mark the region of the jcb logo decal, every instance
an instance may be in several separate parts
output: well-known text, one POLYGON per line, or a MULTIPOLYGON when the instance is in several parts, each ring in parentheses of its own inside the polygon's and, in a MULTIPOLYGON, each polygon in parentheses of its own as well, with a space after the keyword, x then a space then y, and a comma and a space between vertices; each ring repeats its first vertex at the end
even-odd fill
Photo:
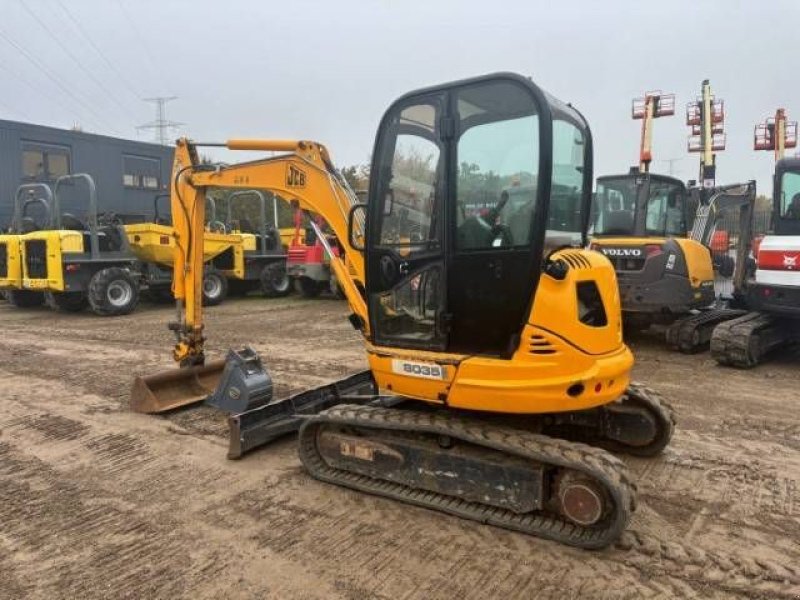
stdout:
POLYGON ((293 165, 289 165, 287 169, 287 187, 294 188, 303 188, 306 184, 306 173, 300 169, 293 165))

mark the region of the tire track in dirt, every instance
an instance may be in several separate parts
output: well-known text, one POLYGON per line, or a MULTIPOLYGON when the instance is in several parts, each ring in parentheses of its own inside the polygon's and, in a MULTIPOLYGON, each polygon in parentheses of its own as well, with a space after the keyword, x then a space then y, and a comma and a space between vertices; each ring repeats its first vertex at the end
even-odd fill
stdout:
MULTIPOLYGON (((251 518, 248 528, 258 543, 299 560, 313 551, 330 578, 351 571, 372 573, 368 597, 448 598, 533 597, 537 594, 596 597, 688 597, 692 592, 704 597, 727 593, 746 596, 752 592, 789 598, 800 590, 800 575, 789 562, 753 561, 738 553, 715 553, 636 531, 628 533, 616 548, 600 553, 586 553, 486 527, 482 527, 419 509, 408 507, 334 488, 350 511, 327 503, 311 510, 283 500, 279 494, 244 492, 224 507, 215 507, 213 517, 222 519, 232 509, 251 518), (488 548, 493 550, 480 565, 475 563, 475 556, 488 548), (430 564, 450 564, 444 572, 431 574, 430 564), (640 581, 642 575, 659 582, 658 588, 642 585, 640 581), (624 585, 626 593, 618 596, 608 591, 624 585), (575 570, 581 576, 564 577, 575 570)), ((300 480, 305 475, 299 472, 286 473, 280 488, 292 487, 295 499, 323 484, 300 480)))
MULTIPOLYGON (((126 432, 125 426, 109 425, 116 416, 101 414, 88 421, 77 421, 72 416, 81 406, 63 402, 64 396, 49 395, 57 400, 41 402, 38 414, 26 406, 0 407, 0 524, 0 564, 9 572, 0 576, 0 596, 42 598, 63 597, 85 598, 238 597, 282 598, 299 592, 294 579, 312 580, 299 568, 274 556, 278 571, 271 570, 269 578, 260 570, 236 563, 255 550, 234 531, 220 530, 216 524, 198 521, 196 509, 221 500, 231 491, 242 487, 237 475, 222 458, 214 464, 192 458, 203 442, 187 436, 170 436, 158 422, 143 419, 149 429, 126 432), (219 582, 224 573, 240 573, 241 592, 219 582), (151 429, 157 436, 158 448, 146 440, 151 429), (200 594, 186 594, 189 589, 208 590, 200 594)), ((318 592, 309 591, 308 598, 338 597, 324 582, 317 582, 318 592)), ((58 383, 25 380, 51 392, 60 388, 58 383)), ((13 384, 16 378, 5 373, 4 380, 13 384)))
MULTIPOLYGON (((107 590, 116 590, 123 596, 131 596, 125 591, 136 587, 137 594, 170 596, 177 593, 185 582, 188 566, 181 558, 183 554, 179 540, 160 535, 133 511, 120 509, 101 494, 94 495, 90 503, 78 486, 70 485, 44 464, 36 460, 20 456, 4 444, 0 448, 0 478, 3 482, 0 492, 0 516, 5 534, 14 538, 14 553, 36 553, 49 555, 49 559, 26 564, 24 580, 46 589, 58 589, 61 597, 80 597, 96 589, 100 580, 107 590), (170 572, 168 577, 152 578, 153 564, 170 572)), ((35 590, 26 586, 25 594, 35 590)))

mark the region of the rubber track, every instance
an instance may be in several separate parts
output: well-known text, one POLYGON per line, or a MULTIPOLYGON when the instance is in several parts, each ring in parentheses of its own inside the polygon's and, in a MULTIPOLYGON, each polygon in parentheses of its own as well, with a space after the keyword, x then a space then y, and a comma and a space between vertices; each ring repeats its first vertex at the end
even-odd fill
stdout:
POLYGON ((711 354, 716 361, 722 365, 744 368, 749 368, 758 364, 760 360, 768 351, 784 342, 788 341, 791 332, 785 331, 781 332, 779 326, 771 327, 776 324, 773 316, 759 312, 750 312, 740 317, 719 325, 714 331, 711 342, 711 354))
POLYGON ((706 337, 701 334, 700 343, 695 345, 694 334, 698 329, 709 326, 713 327, 722 322, 734 319, 747 313, 743 310, 727 309, 715 309, 682 318, 670 325, 666 332, 666 341, 670 347, 683 353, 690 354, 699 352, 709 343, 710 339, 702 339, 706 337))
POLYGON ((414 411, 355 405, 340 405, 319 413, 305 421, 299 432, 299 454, 302 462, 311 475, 319 480, 398 500, 480 522, 556 541, 567 545, 591 549, 603 548, 616 541, 625 529, 635 508, 635 486, 624 463, 606 451, 585 445, 455 417, 414 411), (606 518, 604 527, 582 527, 556 515, 545 513, 518 514, 512 511, 361 475, 330 467, 321 457, 316 447, 317 431, 326 424, 348 425, 356 427, 417 432, 447 436, 539 462, 582 472, 600 482, 611 496, 615 513, 606 518))
POLYGON ((658 454, 669 444, 677 424, 674 407, 662 396, 655 390, 641 383, 631 381, 626 394, 632 393, 636 395, 639 400, 650 408, 658 421, 664 428, 664 433, 656 438, 650 445, 639 448, 627 446, 620 446, 621 451, 640 456, 654 456, 658 454))

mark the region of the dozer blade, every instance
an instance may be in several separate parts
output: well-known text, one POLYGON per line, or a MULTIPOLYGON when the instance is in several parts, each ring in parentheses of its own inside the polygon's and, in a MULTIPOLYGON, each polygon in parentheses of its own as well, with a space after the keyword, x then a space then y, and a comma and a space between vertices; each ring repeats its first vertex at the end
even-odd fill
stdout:
POLYGON ((160 413, 191 405, 206 400, 216 389, 223 372, 226 362, 223 358, 204 365, 169 370, 143 377, 136 377, 131 390, 130 406, 133 411, 147 414, 160 413))

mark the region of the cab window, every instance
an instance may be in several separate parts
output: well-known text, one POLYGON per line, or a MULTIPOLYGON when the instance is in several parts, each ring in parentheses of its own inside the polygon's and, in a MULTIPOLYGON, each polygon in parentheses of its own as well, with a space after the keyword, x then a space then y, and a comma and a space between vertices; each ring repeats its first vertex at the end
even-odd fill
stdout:
POLYGON ((583 206, 585 144, 584 132, 572 123, 557 118, 553 123, 553 164, 551 194, 546 237, 560 240, 559 246, 565 243, 574 245, 581 243, 583 224, 582 214, 583 206))
POLYGON ((436 123, 437 116, 434 106, 424 104, 407 107, 400 115, 391 164, 391 176, 382 205, 383 217, 381 221, 380 242, 381 246, 405 246, 408 252, 423 251, 432 247, 438 240, 438 222, 433 218, 437 207, 437 197, 438 177, 442 155, 437 138, 436 123))
POLYGON ((532 241, 533 216, 536 205, 539 152, 539 129, 538 116, 532 113, 530 98, 519 88, 510 84, 495 84, 489 88, 485 86, 466 89, 460 92, 457 101, 459 117, 459 135, 456 150, 457 177, 456 184, 456 250, 469 251, 494 248, 528 246, 532 241), (497 86, 503 86, 502 93, 498 93, 497 86))
POLYGON ((646 233, 650 235, 675 235, 682 236, 686 234, 685 204, 685 194, 681 187, 670 183, 651 180, 646 207, 646 233))
POLYGON ((786 172, 782 175, 781 184, 781 215, 783 218, 800 220, 800 173, 794 172, 786 172))
POLYGON ((625 176, 624 178, 598 181, 596 194, 593 203, 592 235, 633 235, 636 206, 636 180, 625 176))

